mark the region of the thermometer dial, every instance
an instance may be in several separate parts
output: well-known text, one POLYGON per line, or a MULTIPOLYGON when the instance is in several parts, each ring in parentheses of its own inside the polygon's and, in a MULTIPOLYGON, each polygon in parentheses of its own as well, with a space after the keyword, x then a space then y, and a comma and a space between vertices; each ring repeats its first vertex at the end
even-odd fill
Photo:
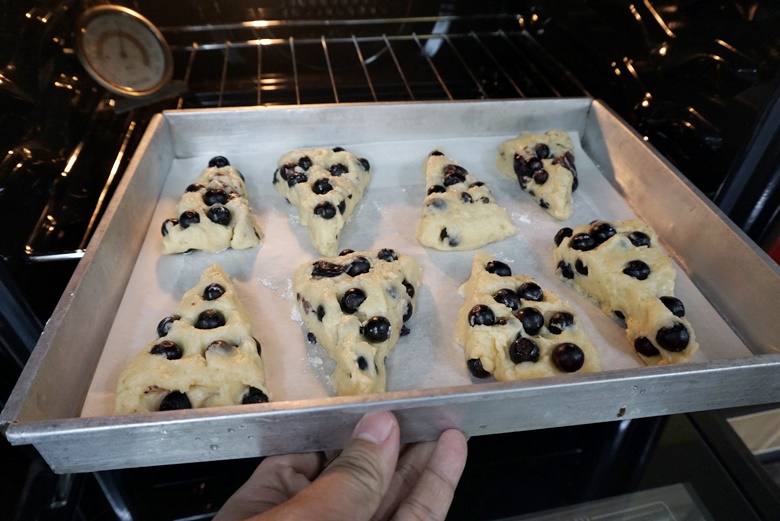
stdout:
POLYGON ((77 27, 77 52, 82 63, 93 78, 110 91, 124 96, 137 97, 147 96, 156 93, 170 81, 172 74, 172 59, 171 52, 163 36, 151 22, 138 13, 125 7, 105 5, 91 8, 84 12, 79 19, 77 27))

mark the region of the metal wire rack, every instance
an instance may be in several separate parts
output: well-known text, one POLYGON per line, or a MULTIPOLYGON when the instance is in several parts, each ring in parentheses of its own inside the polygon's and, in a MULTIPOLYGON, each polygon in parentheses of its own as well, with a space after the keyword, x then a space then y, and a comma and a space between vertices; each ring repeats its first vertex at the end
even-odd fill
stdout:
POLYGON ((525 27, 523 17, 516 14, 445 16, 367 20, 259 20, 228 24, 160 28, 171 44, 175 63, 175 77, 188 88, 178 99, 177 108, 324 103, 333 103, 583 96, 590 95, 570 71, 542 47, 525 27))

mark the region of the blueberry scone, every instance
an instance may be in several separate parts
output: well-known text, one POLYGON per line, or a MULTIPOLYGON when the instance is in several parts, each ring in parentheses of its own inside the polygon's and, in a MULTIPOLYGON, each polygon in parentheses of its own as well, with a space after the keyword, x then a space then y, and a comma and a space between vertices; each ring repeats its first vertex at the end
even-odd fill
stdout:
POLYGON ((557 220, 567 220, 572 214, 572 192, 578 188, 578 181, 573 152, 574 147, 568 134, 562 131, 552 130, 542 134, 523 132, 517 137, 504 142, 499 146, 496 162, 498 169, 510 178, 518 180, 521 187, 543 208, 557 220))
POLYGON ((426 179, 426 194, 416 235, 421 244, 427 247, 445 251, 475 249, 490 243, 502 240, 515 232, 515 227, 505 210, 497 204, 488 186, 440 151, 436 150, 429 154, 424 163, 422 172, 426 179))
POLYGON ((173 314, 161 320, 157 327, 158 339, 147 346, 134 358, 120 376, 117 386, 115 412, 119 414, 268 402, 269 396, 266 386, 260 344, 251 334, 249 318, 230 279, 218 264, 205 269, 197 285, 185 293, 173 314))
POLYGON ((370 162, 364 158, 360 158, 340 147, 305 150, 295 150, 284 155, 278 160, 272 183, 276 190, 298 209, 301 224, 307 228, 311 241, 318 252, 324 256, 335 256, 338 251, 339 234, 363 195, 364 191, 370 180, 370 162))
POLYGON ((418 263, 412 257, 398 253, 390 248, 367 252, 344 251, 337 257, 320 259, 303 264, 295 272, 292 287, 303 322, 309 333, 309 339, 320 343, 336 363, 332 381, 339 396, 383 392, 386 386, 385 358, 401 336, 409 332, 404 323, 410 319, 415 308, 416 294, 421 284, 422 271, 418 263))
POLYGON ((163 253, 168 254, 198 250, 217 252, 228 248, 239 249, 248 249, 259 245, 262 237, 261 228, 256 222, 250 210, 247 198, 247 192, 243 176, 238 170, 231 166, 226 158, 218 156, 210 160, 206 169, 200 174, 195 183, 188 186, 176 209, 177 218, 171 218, 164 221, 162 226, 163 244, 163 253))
POLYGON ((573 229, 564 227, 555 236, 554 262, 559 276, 599 304, 604 313, 625 321, 628 338, 641 359, 648 365, 659 365, 689 361, 698 348, 691 325, 685 317, 685 308, 682 302, 674 296, 674 289, 676 272, 671 259, 660 248, 657 235, 647 224, 637 218, 620 222, 596 221, 573 229))
POLYGON ((601 369, 598 353, 582 326, 581 320, 569 305, 548 289, 543 290, 531 276, 513 275, 509 266, 482 251, 475 253, 470 277, 458 290, 465 300, 459 312, 455 340, 464 347, 468 367, 472 375, 478 378, 493 376, 500 381, 535 378, 575 372, 593 372, 601 369))

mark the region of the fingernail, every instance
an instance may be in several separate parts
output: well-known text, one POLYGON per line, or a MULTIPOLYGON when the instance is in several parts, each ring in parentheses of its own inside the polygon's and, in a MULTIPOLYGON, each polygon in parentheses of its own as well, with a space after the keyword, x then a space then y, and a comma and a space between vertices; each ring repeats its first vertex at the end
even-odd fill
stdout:
POLYGON ((393 416, 389 413, 381 411, 367 414, 357 424, 353 433, 353 438, 364 440, 376 444, 383 444, 389 437, 394 423, 393 416))

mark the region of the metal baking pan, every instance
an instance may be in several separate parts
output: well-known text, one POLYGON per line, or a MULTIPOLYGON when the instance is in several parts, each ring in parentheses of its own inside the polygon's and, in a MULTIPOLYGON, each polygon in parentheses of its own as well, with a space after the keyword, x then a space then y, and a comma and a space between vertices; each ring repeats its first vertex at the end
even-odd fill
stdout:
MULTIPOLYGON (((472 436, 778 402, 780 393, 780 268, 638 135, 598 100, 576 99, 335 105, 163 112, 152 121, 93 238, 0 417, 5 436, 14 445, 33 444, 56 473, 77 472, 237 458, 340 448, 363 413, 381 409, 396 411, 405 442, 433 439, 445 428, 455 427, 472 436), (384 143, 409 144, 416 150, 431 143, 466 143, 470 140, 500 140, 524 130, 554 129, 571 131, 604 186, 656 230, 684 276, 729 332, 715 349, 702 343, 704 357, 687 364, 659 367, 622 366, 601 372, 507 383, 466 381, 451 385, 390 388, 386 394, 357 397, 305 396, 265 404, 121 416, 82 415, 124 299, 133 291, 133 274, 144 257, 150 230, 160 228, 154 217, 172 168, 193 158, 245 153, 248 148, 261 145, 274 150, 277 157, 289 149, 319 146, 376 147, 384 143)), ((251 172, 243 170, 249 181, 269 190, 273 163, 251 172)), ((514 198, 526 205, 531 201, 514 183, 495 193, 500 202, 514 198)), ((582 224, 576 213, 568 222, 546 224, 553 227, 582 224)), ((699 338, 707 338, 706 325, 692 322, 699 338)), ((378 166, 375 171, 377 193, 385 191, 378 166)), ((552 289, 577 300, 574 291, 552 289)), ((494 168, 489 181, 501 185, 494 168)), ((409 194, 409 201, 422 201, 422 195, 409 194)), ((552 251, 539 253, 542 265, 552 251)), ((457 159, 461 149, 445 150, 457 159)), ((418 173, 423 156, 413 160, 418 173)), ((272 245, 271 228, 265 240, 272 245)), ((145 344, 131 345, 133 353, 145 344)))

